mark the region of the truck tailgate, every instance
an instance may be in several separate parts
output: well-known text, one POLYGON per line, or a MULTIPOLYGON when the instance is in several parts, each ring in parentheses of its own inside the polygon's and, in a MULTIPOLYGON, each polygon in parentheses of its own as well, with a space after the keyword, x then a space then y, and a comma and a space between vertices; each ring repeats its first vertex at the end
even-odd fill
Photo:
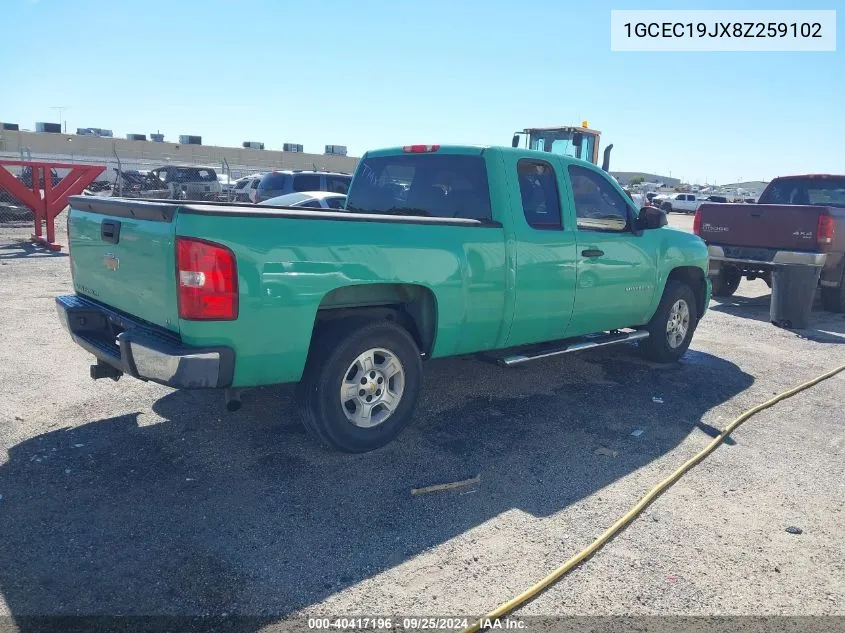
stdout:
POLYGON ((706 242, 711 244, 793 250, 798 251, 814 251, 817 247, 816 235, 819 215, 827 212, 826 208, 812 205, 740 204, 713 203, 701 205, 700 210, 700 237, 706 242))
POLYGON ((68 222, 68 232, 74 288, 76 292, 143 320, 177 332, 179 328, 175 266, 175 206, 165 203, 76 196, 71 198, 68 222))

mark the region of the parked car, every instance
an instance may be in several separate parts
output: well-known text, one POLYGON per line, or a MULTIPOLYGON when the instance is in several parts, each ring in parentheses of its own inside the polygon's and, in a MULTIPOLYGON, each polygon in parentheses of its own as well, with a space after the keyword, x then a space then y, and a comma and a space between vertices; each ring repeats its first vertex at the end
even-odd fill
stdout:
POLYGON ((625 188, 623 190, 628 196, 634 204, 636 209, 640 209, 647 204, 647 201, 643 194, 633 192, 629 189, 625 188))
POLYGON ((387 444, 410 423, 422 383, 422 359, 484 353, 506 366, 598 346, 638 341, 640 351, 655 362, 674 362, 684 354, 710 299, 706 245, 693 234, 666 228, 666 213, 651 206, 638 211, 616 182, 598 167, 569 157, 524 149, 462 146, 416 145, 367 153, 360 159, 344 211, 292 209, 230 204, 212 205, 72 197, 68 241, 75 294, 57 298, 58 316, 76 343, 97 357, 90 376, 117 379, 124 374, 178 388, 224 388, 230 410, 238 408, 241 388, 299 381, 306 425, 316 438, 336 449, 360 453, 387 444))
POLYGON ((248 202, 255 203, 259 183, 264 174, 259 173, 243 177, 237 180, 234 185, 232 202, 248 202))
POLYGON ((668 213, 671 212, 695 213, 702 202, 697 198, 695 194, 687 193, 677 193, 660 200, 660 208, 668 213))
POLYGON ((235 183, 228 174, 218 174, 217 178, 221 185, 222 192, 225 193, 229 191, 233 188, 235 183))
POLYGON ((710 195, 705 198, 703 202, 724 203, 729 203, 727 197, 718 195, 710 195))
POLYGON ((706 204, 699 209, 694 222, 694 231, 708 244, 713 292, 715 296, 730 296, 736 291, 743 277, 750 280, 762 278, 771 286, 771 275, 777 268, 801 266, 820 269, 819 282, 823 304, 827 311, 845 312, 845 176, 825 175, 803 175, 777 178, 771 181, 756 203, 706 204))
POLYGON ((217 200, 222 190, 222 186, 214 169, 210 167, 165 166, 152 170, 151 173, 164 182, 170 191, 172 199, 200 200, 217 200))
POLYGON ((343 194, 347 193, 352 179, 352 175, 333 172, 303 171, 290 170, 286 171, 274 171, 266 174, 262 177, 257 190, 255 201, 259 202, 290 193, 297 192, 326 191, 343 194))
POLYGON ((343 194, 321 191, 314 192, 299 192, 287 194, 266 200, 258 204, 266 206, 297 207, 331 209, 343 209, 347 196, 343 194))

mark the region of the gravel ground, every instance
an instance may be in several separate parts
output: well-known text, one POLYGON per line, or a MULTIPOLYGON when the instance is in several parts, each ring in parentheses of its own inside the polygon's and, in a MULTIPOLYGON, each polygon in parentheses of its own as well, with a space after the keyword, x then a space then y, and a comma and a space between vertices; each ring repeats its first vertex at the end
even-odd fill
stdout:
MULTIPOLYGON (((130 379, 92 382, 88 377, 89 356, 72 344, 55 317, 53 296, 71 291, 67 257, 40 252, 23 243, 27 230, 0 228, 0 300, 6 325, 0 361, 0 615, 85 614, 193 615, 231 613, 255 616, 254 630, 292 614, 481 615, 524 589, 588 544, 658 481, 700 448, 741 411, 844 362, 845 317, 816 310, 812 328, 795 333, 768 324, 768 290, 762 282, 743 282, 736 298, 712 304, 682 362, 666 367, 640 361, 633 347, 611 348, 505 369, 474 359, 437 360, 427 364, 424 394, 414 426, 387 448, 360 457, 330 453, 314 445, 299 424, 288 387, 248 391, 241 412, 225 413, 220 394, 176 391, 130 379), (482 480, 475 487, 412 498, 410 488, 477 476, 482 480), (600 446, 619 453, 611 457, 595 454, 600 446)), ((600 553, 516 615, 777 615, 845 615, 845 438, 843 404, 844 373, 749 420, 713 456, 693 470, 600 553)), ((692 221, 673 214, 672 223, 692 221)))

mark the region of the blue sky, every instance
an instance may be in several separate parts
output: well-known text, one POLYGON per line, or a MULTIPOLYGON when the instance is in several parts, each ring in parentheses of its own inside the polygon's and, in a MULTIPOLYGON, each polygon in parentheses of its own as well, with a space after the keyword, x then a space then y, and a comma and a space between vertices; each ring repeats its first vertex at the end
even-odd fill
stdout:
MULTIPOLYGON (((845 171, 845 57, 841 42, 836 53, 635 53, 610 51, 610 9, 739 9, 735 2, 574 2, 567 0, 504 1, 452 0, 385 1, 189 0, 118 2, 111 0, 3 0, 0 57, 4 62, 0 94, 0 118, 33 130, 35 121, 58 121, 52 106, 65 106, 68 130, 91 126, 113 129, 116 134, 162 132, 171 140, 180 134, 202 134, 204 144, 236 145, 252 139, 277 149, 286 141, 305 144, 305 150, 319 153, 326 143, 347 145, 352 156, 370 148, 415 143, 509 144, 513 131, 529 126, 575 124, 585 119, 602 133, 602 145, 613 142, 612 169, 649 171, 700 182, 769 179, 782 173, 845 171)), ((740 8, 796 9, 803 3, 754 0, 740 8)), ((840 1, 819 0, 810 9, 836 9, 840 1)), ((836 17, 842 33, 844 9, 836 17)))

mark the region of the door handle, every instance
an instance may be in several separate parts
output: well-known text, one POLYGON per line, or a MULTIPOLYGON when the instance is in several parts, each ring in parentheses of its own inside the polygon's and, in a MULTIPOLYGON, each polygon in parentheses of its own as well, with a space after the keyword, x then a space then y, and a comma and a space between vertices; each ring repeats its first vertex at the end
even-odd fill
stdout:
POLYGON ((101 240, 113 244, 118 244, 119 242, 121 223, 118 221, 103 220, 101 224, 101 240))
POLYGON ((590 258, 599 257, 605 254, 603 250, 597 249, 586 249, 581 252, 582 256, 590 258))

